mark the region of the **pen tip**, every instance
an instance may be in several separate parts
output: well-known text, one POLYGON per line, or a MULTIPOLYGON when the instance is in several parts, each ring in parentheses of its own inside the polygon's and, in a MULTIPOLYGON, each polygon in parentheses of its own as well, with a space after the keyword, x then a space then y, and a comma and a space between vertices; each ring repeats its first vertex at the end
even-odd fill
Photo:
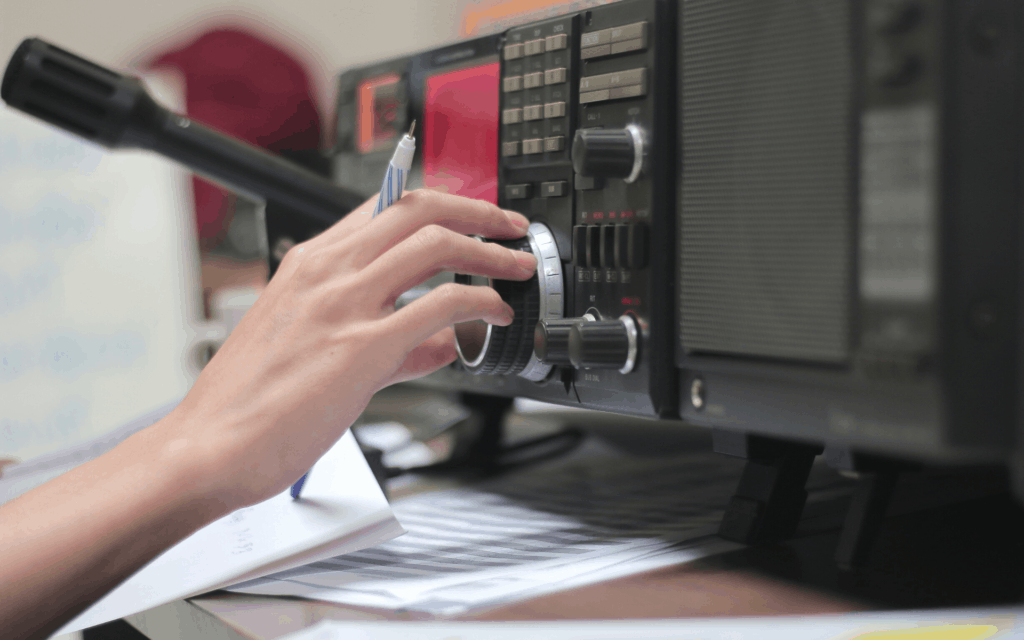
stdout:
POLYGON ((416 120, 413 120, 409 131, 407 135, 411 137, 412 137, 415 129, 416 124, 416 120))

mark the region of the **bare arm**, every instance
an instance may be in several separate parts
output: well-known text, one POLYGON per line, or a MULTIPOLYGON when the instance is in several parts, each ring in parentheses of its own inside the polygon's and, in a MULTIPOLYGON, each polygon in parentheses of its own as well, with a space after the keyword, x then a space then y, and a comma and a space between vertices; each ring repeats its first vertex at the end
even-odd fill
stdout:
POLYGON ((409 195, 369 224, 369 216, 355 212, 320 236, 292 249, 264 293, 204 371, 184 401, 166 419, 130 438, 109 453, 34 490, 0 508, 0 629, 13 637, 46 637, 165 549, 221 515, 268 498, 287 488, 336 442, 381 387, 433 371, 455 359, 453 323, 479 319, 502 326, 512 321, 511 309, 490 288, 451 286, 436 290, 395 313, 394 302, 399 294, 443 270, 509 279, 527 279, 537 267, 532 256, 466 238, 466 233, 501 238, 521 237, 526 231, 526 218, 478 201, 421 191, 409 195))

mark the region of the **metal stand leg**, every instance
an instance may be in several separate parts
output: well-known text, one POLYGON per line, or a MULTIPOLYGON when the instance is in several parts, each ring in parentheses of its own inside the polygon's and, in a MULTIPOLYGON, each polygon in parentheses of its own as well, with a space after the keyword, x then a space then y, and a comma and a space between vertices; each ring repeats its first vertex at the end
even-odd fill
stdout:
POLYGON ((748 460, 737 489, 728 506, 719 529, 720 537, 747 544, 756 544, 784 539, 796 530, 807 495, 805 486, 814 458, 822 451, 822 447, 778 440, 766 437, 722 430, 713 430, 713 447, 716 452, 743 458, 748 460))

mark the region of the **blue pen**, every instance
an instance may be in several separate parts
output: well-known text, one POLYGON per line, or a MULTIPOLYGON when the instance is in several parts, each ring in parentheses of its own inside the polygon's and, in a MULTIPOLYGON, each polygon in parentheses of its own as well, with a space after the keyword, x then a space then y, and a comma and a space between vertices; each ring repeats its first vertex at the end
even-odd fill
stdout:
MULTIPOLYGON (((415 139, 412 135, 417 121, 414 120, 408 133, 403 136, 398 145, 389 164, 372 216, 375 217, 402 197, 405 181, 411 169, 415 147, 415 139)), ((290 494, 293 499, 299 499, 303 487, 309 476, 310 470, 291 486, 290 494)))

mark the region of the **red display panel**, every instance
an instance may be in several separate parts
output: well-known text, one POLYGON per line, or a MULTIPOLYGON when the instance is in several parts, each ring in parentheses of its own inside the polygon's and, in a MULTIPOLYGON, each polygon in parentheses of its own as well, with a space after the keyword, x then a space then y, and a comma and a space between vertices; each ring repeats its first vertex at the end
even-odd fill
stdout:
POLYGON ((450 193, 497 203, 498 168, 499 82, 499 62, 442 73, 428 77, 425 88, 424 125, 422 138, 424 185, 450 193))
POLYGON ((367 153, 391 146, 397 141, 400 134, 394 127, 400 112, 405 106, 398 99, 398 93, 400 78, 398 74, 392 73, 362 81, 358 88, 358 114, 357 145, 360 153, 367 153))

